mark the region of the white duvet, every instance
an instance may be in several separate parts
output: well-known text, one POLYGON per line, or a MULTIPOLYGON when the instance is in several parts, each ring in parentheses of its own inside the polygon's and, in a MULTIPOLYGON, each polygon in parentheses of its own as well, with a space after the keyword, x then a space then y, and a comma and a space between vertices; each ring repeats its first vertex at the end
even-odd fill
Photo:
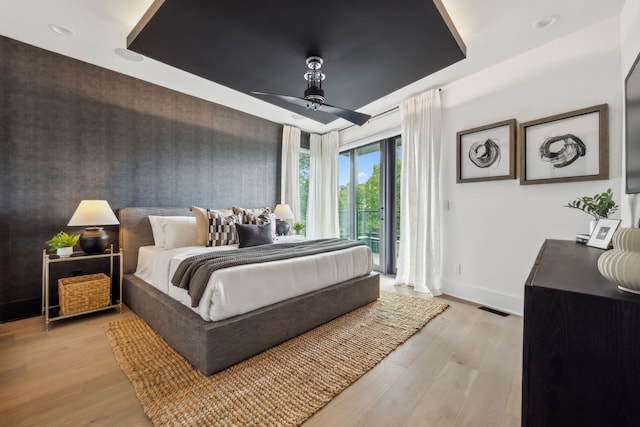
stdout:
POLYGON ((208 252, 235 249, 238 245, 211 247, 187 247, 167 249, 150 246, 141 247, 138 256, 138 264, 135 275, 195 311, 205 320, 217 321, 241 314, 334 284, 367 274, 373 269, 372 253, 368 247, 362 246, 310 256, 271 262, 226 268, 213 273, 198 306, 191 308, 191 299, 186 290, 177 287, 171 284, 171 279, 181 261, 191 256, 208 252))

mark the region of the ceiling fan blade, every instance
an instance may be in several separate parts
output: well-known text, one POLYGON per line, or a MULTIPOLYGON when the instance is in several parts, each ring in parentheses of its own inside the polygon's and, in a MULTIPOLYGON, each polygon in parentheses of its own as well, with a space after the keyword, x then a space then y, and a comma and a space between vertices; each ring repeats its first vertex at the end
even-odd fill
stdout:
POLYGON ((266 97, 277 98, 291 103, 302 107, 307 108, 308 101, 302 98, 292 96, 273 94, 255 91, 251 91, 250 93, 257 96, 262 97, 266 97))
MULTIPOLYGON (((319 111, 331 114, 344 119, 357 125, 361 126, 367 122, 372 116, 365 114, 337 107, 332 106, 328 104, 320 104, 319 111)), ((280 99, 305 108, 308 108, 309 102, 305 99, 292 96, 266 93, 263 92, 251 91, 251 94, 261 97, 267 97, 280 99)))
POLYGON ((337 107, 326 104, 322 104, 320 110, 334 115, 344 119, 357 125, 361 126, 367 122, 372 116, 350 110, 337 107))

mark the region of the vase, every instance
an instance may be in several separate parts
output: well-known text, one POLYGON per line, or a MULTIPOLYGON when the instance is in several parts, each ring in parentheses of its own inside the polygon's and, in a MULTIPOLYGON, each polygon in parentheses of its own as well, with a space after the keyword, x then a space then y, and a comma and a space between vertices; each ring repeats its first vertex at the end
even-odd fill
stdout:
POLYGON ((56 253, 60 258, 64 258, 69 257, 72 255, 73 251, 73 247, 66 247, 62 248, 58 248, 56 252, 56 253))
POLYGON ((598 268, 600 272, 604 277, 613 282, 618 284, 618 289, 628 292, 640 294, 640 229, 624 228, 617 230, 613 237, 612 242, 614 249, 607 251, 600 256, 598 260, 598 268))
POLYGON ((594 231, 596 227, 597 221, 595 220, 591 220, 589 226, 589 235, 593 234, 594 231))

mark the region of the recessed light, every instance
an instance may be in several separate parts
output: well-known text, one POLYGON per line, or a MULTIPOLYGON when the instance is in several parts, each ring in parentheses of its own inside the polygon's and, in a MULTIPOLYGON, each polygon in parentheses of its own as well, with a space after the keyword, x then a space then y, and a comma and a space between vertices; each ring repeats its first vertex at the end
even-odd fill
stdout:
POLYGON ((52 31, 60 35, 67 36, 74 36, 74 31, 69 28, 62 25, 52 24, 50 24, 49 27, 52 31))
POLYGON ((535 29, 542 29, 547 28, 554 24, 558 19, 558 15, 551 15, 544 18, 542 18, 536 21, 531 26, 535 29))
POLYGON ((137 53, 124 48, 115 48, 115 53, 121 57, 130 61, 136 62, 140 62, 144 60, 144 56, 137 53))
POLYGON ((296 120, 300 120, 304 119, 304 117, 300 115, 296 114, 292 114, 291 117, 292 119, 296 120))

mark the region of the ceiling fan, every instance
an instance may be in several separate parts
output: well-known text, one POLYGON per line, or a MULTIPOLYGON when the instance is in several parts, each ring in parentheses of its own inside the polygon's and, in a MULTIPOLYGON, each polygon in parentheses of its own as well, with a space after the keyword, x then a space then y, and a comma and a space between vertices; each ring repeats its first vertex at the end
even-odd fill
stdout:
POLYGON ((369 120, 372 116, 350 110, 329 105, 325 103, 324 91, 322 88, 322 81, 326 76, 320 70, 324 60, 318 56, 310 56, 305 60, 310 70, 305 73, 304 77, 307 82, 307 88, 304 92, 304 97, 300 98, 292 96, 272 94, 268 93, 252 91, 250 93, 257 96, 266 97, 277 98, 308 109, 319 110, 329 113, 353 123, 361 126, 369 120))

